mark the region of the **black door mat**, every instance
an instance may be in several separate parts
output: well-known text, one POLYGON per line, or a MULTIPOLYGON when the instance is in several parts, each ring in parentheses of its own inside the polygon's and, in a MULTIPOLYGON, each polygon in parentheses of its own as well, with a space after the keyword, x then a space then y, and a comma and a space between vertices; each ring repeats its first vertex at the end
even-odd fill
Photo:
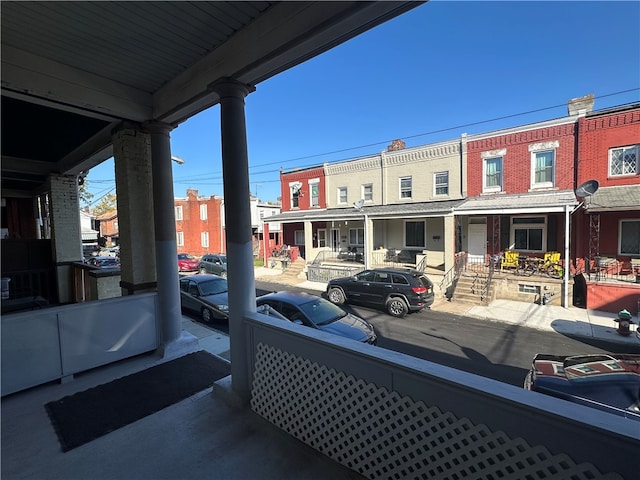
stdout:
POLYGON ((204 351, 198 351, 147 369, 63 398, 46 404, 46 410, 58 436, 63 452, 68 451, 156 412, 209 387, 216 381, 230 374, 230 366, 228 362, 204 351))

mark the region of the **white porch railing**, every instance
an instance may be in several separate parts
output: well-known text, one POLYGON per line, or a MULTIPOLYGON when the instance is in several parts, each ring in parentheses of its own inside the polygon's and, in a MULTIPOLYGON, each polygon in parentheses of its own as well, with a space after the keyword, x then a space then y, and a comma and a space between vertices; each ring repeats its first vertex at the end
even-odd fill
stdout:
POLYGON ((2 396, 100 366, 154 350, 158 347, 158 330, 156 325, 157 309, 157 293, 146 293, 131 296, 60 306, 5 315, 1 319, 1 392, 2 396))
POLYGON ((282 324, 256 313, 247 323, 253 383, 251 406, 254 411, 285 431, 340 463, 370 478, 528 478, 533 479, 566 478, 580 479, 603 478, 609 479, 634 478, 639 470, 640 426, 637 422, 377 347, 357 343, 295 325, 282 324))

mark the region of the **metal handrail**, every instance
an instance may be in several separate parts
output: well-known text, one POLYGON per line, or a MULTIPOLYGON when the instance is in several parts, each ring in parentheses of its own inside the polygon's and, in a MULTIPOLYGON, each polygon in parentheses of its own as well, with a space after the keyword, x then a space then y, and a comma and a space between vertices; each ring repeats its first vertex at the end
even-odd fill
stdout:
POLYGON ((454 292, 447 292, 446 290, 451 286, 455 284, 461 273, 466 266, 467 257, 465 252, 460 252, 455 254, 454 262, 454 266, 447 271, 443 277, 439 285, 440 290, 442 295, 448 296, 452 296, 454 292))

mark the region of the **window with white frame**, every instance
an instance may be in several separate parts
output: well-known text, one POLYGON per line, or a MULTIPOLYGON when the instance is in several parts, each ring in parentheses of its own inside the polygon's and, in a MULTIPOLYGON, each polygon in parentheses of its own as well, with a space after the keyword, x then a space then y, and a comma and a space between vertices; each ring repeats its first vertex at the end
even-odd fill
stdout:
POLYGON ((200 219, 203 220, 207 220, 207 204, 200 204, 200 219))
POLYGON ((175 209, 175 216, 176 220, 183 220, 183 210, 182 206, 176 206, 175 209))
POLYGON ((317 245, 320 249, 327 246, 327 233, 326 229, 321 229, 317 230, 317 245))
POLYGON ((201 246, 205 248, 208 248, 209 246, 209 233, 207 232, 201 232, 201 246))
POLYGON ((448 195, 449 193, 449 171, 445 172, 438 172, 434 174, 434 192, 435 196, 448 195))
POLYGON ((405 221, 405 246, 408 248, 420 248, 424 249, 426 245, 426 231, 425 227, 426 225, 425 221, 405 221))
POLYGON ((499 157, 485 158, 483 164, 483 192, 500 192, 503 188, 503 156, 497 156, 499 157))
POLYGON ((339 205, 340 204, 346 204, 348 200, 348 192, 347 187, 339 187, 337 191, 338 196, 337 200, 339 205))
POLYGON ((639 145, 629 146, 609 149, 609 176, 615 176, 634 175, 640 172, 638 157, 639 145))
POLYGON ((554 186, 555 180, 555 170, 556 150, 559 145, 559 141, 554 141, 529 145, 529 150, 531 154, 531 188, 549 188, 554 186))
POLYGON ((366 201, 364 202, 369 202, 373 201, 373 185, 371 184, 364 184, 366 185, 362 185, 362 197, 360 197, 366 201))
POLYGON ((298 230, 294 231, 294 244, 297 245, 304 245, 305 243, 304 234, 304 230, 298 230))
POLYGON ((290 198, 291 208, 300 208, 299 201, 300 197, 302 196, 301 193, 302 184, 299 182, 294 182, 289 185, 290 189, 290 198))
POLYGON ((640 255, 640 219, 632 219, 628 220, 620 220, 619 251, 621 255, 640 255))
POLYGON ((310 207, 317 207, 320 205, 319 192, 319 179, 313 179, 309 181, 310 197, 310 207))
POLYGON ((176 232, 177 238, 177 246, 184 246, 184 232, 176 232))
POLYGON ((408 199, 412 198, 412 177, 402 177, 399 179, 400 185, 400 199, 408 199))
POLYGON ((538 252, 544 251, 543 247, 546 242, 546 217, 542 216, 540 217, 513 217, 511 225, 511 242, 514 246, 515 250, 538 252))
POLYGON ((364 228, 349 228, 349 245, 354 246, 364 246, 364 228))

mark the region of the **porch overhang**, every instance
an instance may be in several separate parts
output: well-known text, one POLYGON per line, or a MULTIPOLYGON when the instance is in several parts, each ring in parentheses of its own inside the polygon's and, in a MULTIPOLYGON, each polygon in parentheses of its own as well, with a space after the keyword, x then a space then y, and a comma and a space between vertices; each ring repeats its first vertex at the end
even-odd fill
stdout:
POLYGON ((640 185, 628 185, 626 186, 620 186, 604 187, 597 190, 595 194, 584 200, 586 213, 596 213, 618 211, 638 211, 640 207, 640 185))
POLYGON ((498 194, 484 197, 475 197, 467 200, 461 205, 455 209, 454 215, 505 215, 528 214, 560 213, 565 211, 567 207, 573 208, 579 204, 572 190, 551 192, 521 194, 515 195, 502 195, 498 194))
POLYGON ((349 208, 337 208, 318 210, 291 211, 269 217, 269 221, 275 221, 283 223, 295 223, 307 221, 326 221, 359 220, 366 214, 370 220, 406 218, 443 217, 452 215, 456 207, 464 202, 464 200, 450 200, 448 201, 411 203, 364 207, 360 210, 353 207, 349 208))

